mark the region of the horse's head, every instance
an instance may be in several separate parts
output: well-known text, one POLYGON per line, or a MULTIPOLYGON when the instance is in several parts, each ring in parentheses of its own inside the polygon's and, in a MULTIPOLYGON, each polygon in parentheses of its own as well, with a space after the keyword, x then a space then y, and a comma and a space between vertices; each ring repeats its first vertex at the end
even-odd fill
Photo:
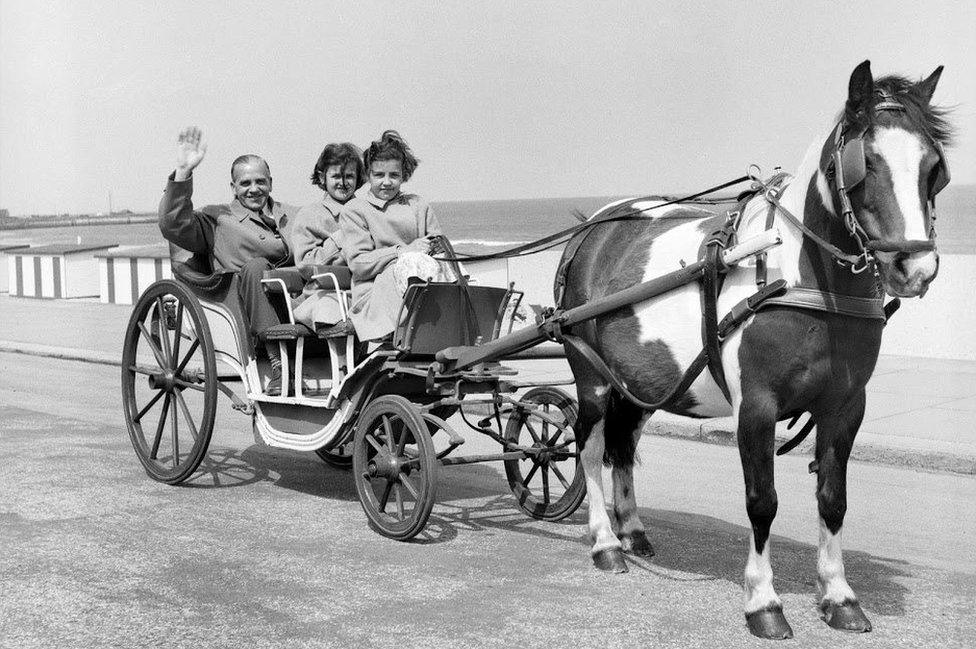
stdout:
POLYGON ((907 297, 922 296, 938 272, 939 261, 934 238, 934 197, 950 180, 943 149, 950 136, 950 129, 943 117, 946 112, 930 103, 942 70, 941 65, 926 79, 915 84, 896 75, 873 80, 869 61, 865 61, 853 71, 849 84, 849 96, 839 125, 824 148, 822 167, 832 183, 838 213, 848 230, 876 260, 884 288, 889 295, 907 297))

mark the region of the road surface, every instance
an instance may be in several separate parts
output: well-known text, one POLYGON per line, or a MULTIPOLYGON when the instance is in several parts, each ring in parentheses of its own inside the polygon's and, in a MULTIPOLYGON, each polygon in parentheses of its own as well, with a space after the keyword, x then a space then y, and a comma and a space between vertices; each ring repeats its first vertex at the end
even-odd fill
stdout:
MULTIPOLYGON (((608 575, 591 568, 584 536, 585 507, 563 524, 531 521, 515 509, 499 464, 443 468, 429 529, 412 543, 389 541, 368 529, 348 474, 325 465, 316 456, 269 448, 253 441, 248 420, 222 400, 209 461, 187 487, 170 487, 148 480, 131 450, 121 418, 118 368, 0 353, 0 647, 183 647, 736 647, 765 645, 748 634, 741 612, 741 579, 748 535, 737 452, 731 448, 656 437, 642 439, 637 487, 641 514, 658 554, 649 562, 633 562, 627 575, 608 575)), ((972 647, 976 636, 976 479, 863 464, 852 465, 845 543, 847 574, 876 630, 858 637, 831 630, 817 618, 815 593, 817 528, 813 477, 806 472, 807 458, 780 457, 776 475, 780 504, 772 545, 776 584, 800 647, 972 647)))

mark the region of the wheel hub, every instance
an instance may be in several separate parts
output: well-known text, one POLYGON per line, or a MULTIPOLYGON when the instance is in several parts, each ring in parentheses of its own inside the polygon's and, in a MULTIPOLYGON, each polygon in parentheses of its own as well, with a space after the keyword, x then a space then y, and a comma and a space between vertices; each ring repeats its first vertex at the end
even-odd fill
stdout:
POLYGON ((367 471, 370 477, 380 477, 389 480, 394 480, 401 474, 409 474, 410 470, 409 460, 394 456, 388 453, 378 454, 367 464, 367 471))
POLYGON ((167 392, 172 392, 176 384, 176 376, 172 369, 167 369, 160 372, 149 375, 148 382, 151 389, 163 390, 167 392))

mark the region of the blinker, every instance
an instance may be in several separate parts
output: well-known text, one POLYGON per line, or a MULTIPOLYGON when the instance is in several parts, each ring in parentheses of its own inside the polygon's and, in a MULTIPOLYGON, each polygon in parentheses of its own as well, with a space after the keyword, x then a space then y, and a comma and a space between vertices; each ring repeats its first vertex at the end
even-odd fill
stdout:
MULTIPOLYGON (((866 161, 863 137, 858 137, 845 142, 841 148, 840 157, 843 185, 847 191, 851 191, 866 178, 866 161)), ((931 142, 938 155, 938 161, 930 173, 929 182, 929 198, 932 199, 948 185, 951 178, 943 146, 938 142, 931 142)))

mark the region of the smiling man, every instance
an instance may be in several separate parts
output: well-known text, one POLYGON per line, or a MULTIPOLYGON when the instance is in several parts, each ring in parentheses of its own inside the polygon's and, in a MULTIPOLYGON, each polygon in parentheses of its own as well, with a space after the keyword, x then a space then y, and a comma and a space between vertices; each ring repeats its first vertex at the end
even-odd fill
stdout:
POLYGON ((272 365, 272 377, 265 390, 268 395, 281 394, 279 346, 264 341, 263 332, 281 323, 281 319, 265 293, 261 284, 264 270, 290 264, 292 259, 285 234, 293 210, 271 199, 272 179, 268 164, 261 157, 251 154, 239 156, 231 165, 231 187, 235 199, 227 205, 210 205, 194 211, 192 201, 192 172, 204 159, 206 148, 199 127, 188 127, 179 134, 176 169, 170 177, 158 211, 160 229, 164 237, 183 249, 209 257, 213 269, 236 271, 240 276, 240 294, 251 334, 264 343, 272 365))

